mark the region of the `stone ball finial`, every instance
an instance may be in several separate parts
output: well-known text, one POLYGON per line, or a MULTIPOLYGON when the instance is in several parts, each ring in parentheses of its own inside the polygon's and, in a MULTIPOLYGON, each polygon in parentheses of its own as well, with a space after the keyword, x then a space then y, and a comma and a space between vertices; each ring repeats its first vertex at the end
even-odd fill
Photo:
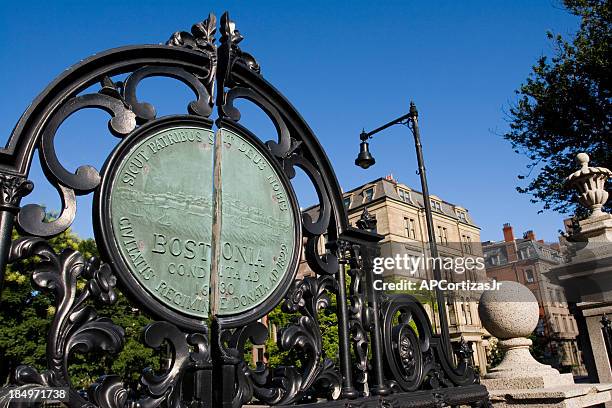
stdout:
POLYGON ((539 308, 537 300, 531 291, 526 287, 519 283, 510 281, 502 281, 499 290, 485 291, 481 296, 478 309, 480 318, 483 325, 492 335, 502 340, 525 337, 529 336, 536 328, 539 318, 539 308))
MULTIPOLYGON (((528 288, 517 282, 507 281, 502 281, 498 290, 485 291, 479 301, 479 314, 483 325, 491 334, 499 339, 498 346, 506 352, 501 363, 488 371, 484 378, 483 383, 487 388, 507 389, 512 388, 536 388, 562 384, 562 380, 558 371, 549 366, 537 362, 530 353, 529 348, 533 343, 528 337, 537 326, 539 318, 539 307, 536 298, 528 288)), ((571 373, 568 380, 571 381, 571 373)))

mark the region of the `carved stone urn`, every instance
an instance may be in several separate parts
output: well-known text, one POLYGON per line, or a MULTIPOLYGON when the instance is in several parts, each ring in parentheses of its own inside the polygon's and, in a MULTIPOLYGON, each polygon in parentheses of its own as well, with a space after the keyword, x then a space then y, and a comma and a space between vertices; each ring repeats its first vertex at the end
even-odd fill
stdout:
POLYGON ((578 199, 581 204, 592 211, 590 218, 596 218, 604 215, 602 208, 608 198, 608 193, 605 188, 605 184, 608 178, 612 177, 612 171, 603 167, 589 167, 589 156, 585 153, 578 153, 577 160, 580 165, 580 169, 567 177, 566 181, 572 186, 578 190, 578 199))

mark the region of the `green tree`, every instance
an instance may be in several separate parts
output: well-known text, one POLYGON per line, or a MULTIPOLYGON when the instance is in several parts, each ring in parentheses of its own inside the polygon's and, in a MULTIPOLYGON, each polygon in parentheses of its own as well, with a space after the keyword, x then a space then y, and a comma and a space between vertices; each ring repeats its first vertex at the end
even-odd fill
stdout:
MULTIPOLYGON (((52 296, 34 290, 30 282, 31 272, 37 259, 29 259, 9 265, 6 270, 0 308, 0 381, 7 384, 18 365, 24 364, 31 365, 40 370, 44 370, 46 363, 46 337, 55 312, 52 296)), ((126 331, 125 346, 118 355, 74 355, 71 361, 70 373, 76 387, 86 387, 103 374, 118 374, 133 386, 136 386, 140 374, 145 367, 159 368, 159 357, 155 351, 144 346, 140 341, 142 328, 151 321, 147 316, 130 304, 123 294, 117 291, 118 298, 115 304, 108 306, 98 306, 99 315, 111 318, 126 331)), ((49 240, 52 248, 58 253, 65 249, 78 250, 87 259, 98 254, 95 243, 92 239, 82 240, 69 230, 49 240)), ((77 284, 81 290, 86 282, 82 281, 77 284)), ((17 232, 13 232, 13 239, 18 238, 17 232)))
MULTIPOLYGON (((330 293, 330 306, 318 312, 318 318, 322 335, 322 345, 324 356, 333 361, 336 365, 339 364, 339 342, 336 295, 330 293)), ((268 362, 271 367, 286 366, 296 365, 300 367, 299 355, 295 350, 283 351, 278 347, 277 340, 270 337, 266 343, 266 353, 268 358, 268 362)), ((279 329, 286 327, 290 324, 291 320, 300 314, 295 314, 285 313, 279 304, 268 316, 268 324, 273 324, 279 329)))
MULTIPOLYGON (((277 340, 279 339, 269 336, 265 344, 268 363, 271 367, 286 366, 294 365, 298 357, 294 350, 283 351, 278 347, 277 340)), ((290 314, 282 311, 282 304, 280 304, 268 314, 268 325, 274 325, 279 330, 289 325, 293 317, 299 316, 299 314, 290 314)))
POLYGON ((532 341, 532 345, 530 347, 530 352, 534 358, 538 361, 549 365, 552 361, 548 361, 546 354, 547 342, 545 338, 541 336, 537 336, 534 332, 527 337, 532 341))
MULTIPOLYGON (((530 194, 534 203, 542 203, 544 209, 550 209, 564 213, 576 209, 576 201, 571 190, 563 183, 564 178, 577 169, 574 160, 577 153, 584 152, 590 154, 592 165, 612 168, 611 103, 610 58, 612 54, 612 3, 608 0, 562 0, 567 11, 581 19, 580 27, 572 39, 568 40, 549 32, 548 36, 554 46, 554 54, 551 59, 543 55, 532 68, 532 73, 516 92, 518 100, 509 110, 510 129, 504 136, 512 145, 516 152, 529 157, 528 175, 519 175, 519 179, 529 179, 528 185, 516 187, 519 192, 530 194)), ((607 210, 612 210, 612 202, 607 202, 607 210)))

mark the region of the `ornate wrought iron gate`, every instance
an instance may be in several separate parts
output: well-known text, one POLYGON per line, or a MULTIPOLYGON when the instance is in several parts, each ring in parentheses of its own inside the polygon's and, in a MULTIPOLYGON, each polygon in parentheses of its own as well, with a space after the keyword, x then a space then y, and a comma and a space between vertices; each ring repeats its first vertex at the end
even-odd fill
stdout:
MULTIPOLYGON (((38 257, 32 273, 33 286, 54 298, 57 309, 47 340, 48 362, 44 372, 22 365, 15 371, 15 386, 37 385, 71 387, 68 369, 71 353, 98 350, 112 354, 123 347, 124 330, 109 319, 98 317, 89 300, 110 304, 115 301, 115 283, 122 285, 136 304, 160 319, 145 328, 144 343, 154 349, 168 342, 172 353, 168 369, 160 375, 147 370, 141 375, 142 395, 128 395, 121 378, 110 373, 91 386, 86 395, 70 389, 69 406, 126 407, 238 407, 251 401, 283 407, 309 401, 306 406, 343 407, 385 407, 479 405, 487 403, 487 393, 470 365, 471 349, 464 343, 455 351, 457 364, 432 328, 422 304, 409 295, 384 295, 373 290, 372 262, 380 236, 372 232, 372 220, 364 214, 357 228, 349 226, 340 188, 329 160, 309 126, 284 96, 262 77, 257 60, 238 46, 243 38, 226 13, 220 20, 220 45, 215 45, 216 20, 213 14, 187 32, 175 32, 166 44, 122 47, 97 54, 66 70, 40 94, 19 120, 6 147, 0 151, 0 271, 14 261, 38 257), (103 188, 109 168, 99 170, 84 164, 73 174, 64 168, 55 153, 54 138, 59 125, 78 109, 97 108, 110 114, 109 131, 126 143, 145 130, 171 123, 197 123, 202 129, 211 129, 213 108, 217 108, 216 126, 245 136, 255 144, 258 139, 240 123, 240 112, 234 104, 239 98, 250 101, 266 113, 277 129, 277 139, 261 144, 266 156, 288 181, 294 177, 296 165, 307 174, 318 195, 319 215, 316 221, 307 214, 298 215, 305 244, 305 258, 315 275, 288 283, 257 308, 260 314, 214 315, 200 324, 191 316, 157 307, 153 297, 134 292, 104 233, 103 188), (300 316, 279 332, 278 343, 281 350, 296 349, 302 363, 287 367, 250 367, 244 360, 244 343, 264 344, 269 330, 257 319, 282 301, 286 310, 300 316), (76 251, 54 252, 46 240, 66 230, 75 218, 76 196, 94 193, 95 197, 94 224, 97 242, 102 250, 101 260, 86 260, 76 251), (155 107, 136 98, 136 90, 142 79, 154 76, 172 77, 188 86, 197 97, 187 108, 189 114, 156 119, 155 107), (34 188, 28 177, 31 162, 37 152, 46 176, 60 195, 64 207, 56 220, 44 222, 44 210, 36 205, 20 206, 20 200, 34 188), (330 293, 337 296, 340 361, 339 368, 323 355, 318 310, 330 307, 330 293), (25 237, 12 242, 10 233, 15 225, 25 237), (98 93, 81 93, 98 82, 100 86, 98 93), (320 254, 319 243, 325 235, 325 252, 320 254), (123 83, 113 78, 124 73, 129 75, 123 83), (87 284, 79 290, 76 280, 85 279, 87 284)), ((299 253, 303 240, 296 235, 295 249, 299 253)))

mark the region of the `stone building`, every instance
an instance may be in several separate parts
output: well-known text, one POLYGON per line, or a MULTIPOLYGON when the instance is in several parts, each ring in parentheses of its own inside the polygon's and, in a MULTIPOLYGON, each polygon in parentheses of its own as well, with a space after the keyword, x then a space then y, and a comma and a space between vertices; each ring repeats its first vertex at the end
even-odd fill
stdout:
MULTIPOLYGON (((377 221, 377 233, 385 237, 380 243, 381 257, 401 257, 405 254, 416 257, 429 255, 429 249, 422 193, 396 181, 390 176, 374 180, 344 193, 344 203, 348 211, 349 221, 354 227, 365 208, 377 221)), ((480 230, 466 208, 448 202, 439 197, 430 195, 436 239, 440 256, 454 258, 483 256, 480 241, 480 230)), ((478 316, 477 303, 481 293, 457 291, 447 296, 447 312, 451 341, 458 342, 462 337, 468 342, 472 342, 474 363, 481 373, 486 372, 487 361, 485 345, 483 341, 484 332, 478 316)), ((404 279, 417 281, 433 279, 433 271, 431 267, 419 268, 415 274, 394 267, 385 269, 383 276, 385 281, 404 279)), ((467 271, 464 276, 457 276, 447 270, 443 278, 453 281, 469 279, 473 282, 487 280, 484 269, 480 271, 467 271)), ((424 293, 420 291, 417 295, 427 308, 433 327, 439 331, 438 316, 432 312, 433 292, 424 293)), ((310 269, 303 261, 299 273, 308 274, 310 269)), ((306 209, 316 219, 317 207, 306 209)))
POLYGON ((542 240, 537 240, 533 231, 526 231, 522 239, 516 239, 511 224, 504 224, 503 229, 504 240, 497 242, 488 241, 483 243, 483 248, 485 259, 487 276, 498 281, 513 281, 521 283, 530 289, 537 299, 540 310, 540 318, 535 333, 544 346, 544 356, 547 363, 564 371, 583 372, 582 360, 577 345, 578 328, 576 322, 569 309, 564 289, 560 285, 554 284, 545 276, 546 272, 564 262, 558 244, 547 244, 542 240))

